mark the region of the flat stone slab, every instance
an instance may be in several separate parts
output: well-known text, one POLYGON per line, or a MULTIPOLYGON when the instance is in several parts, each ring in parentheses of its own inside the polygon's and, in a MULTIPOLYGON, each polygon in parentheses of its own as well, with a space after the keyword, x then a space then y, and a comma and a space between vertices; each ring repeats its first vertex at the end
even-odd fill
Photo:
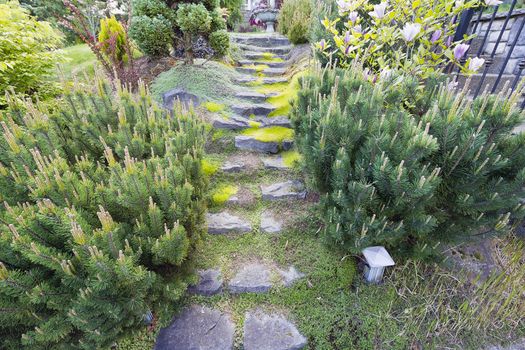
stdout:
POLYGON ((293 128, 291 122, 287 117, 283 116, 274 116, 276 117, 257 118, 256 120, 262 123, 263 127, 278 126, 289 128, 293 128))
POLYGON ((236 130, 240 130, 250 128, 249 121, 249 120, 243 118, 237 117, 224 118, 220 117, 215 117, 213 120, 212 124, 214 128, 221 129, 236 130))
POLYGON ((257 140, 255 138, 248 136, 240 135, 235 137, 235 146, 239 149, 243 150, 259 152, 264 153, 272 153, 274 154, 279 152, 279 144, 276 142, 265 142, 257 140))
POLYGON ((253 91, 244 91, 237 93, 235 96, 242 99, 247 100, 254 102, 260 103, 265 101, 267 97, 267 95, 253 91))
POLYGON ((234 325, 228 315, 216 310, 201 306, 193 305, 186 309, 179 315, 175 317, 172 323, 168 327, 161 329, 155 345, 154 350, 229 350, 233 349, 234 325))
MULTIPOLYGON (((250 51, 245 51, 243 54, 246 59, 253 60, 264 60, 265 58, 265 54, 264 52, 250 51)), ((272 56, 274 57, 272 58, 279 58, 285 60, 287 55, 281 54, 276 54, 272 56)))
POLYGON ((244 66, 256 65, 260 65, 263 64, 273 68, 279 68, 286 67, 290 65, 290 62, 285 61, 277 62, 272 62, 264 61, 263 59, 259 60, 255 59, 253 60, 247 59, 243 59, 245 60, 239 60, 238 63, 244 66))
POLYGON ((273 184, 267 186, 261 185, 262 196, 263 200, 270 200, 293 199, 304 199, 306 196, 306 192, 304 184, 300 181, 296 180, 292 180, 284 182, 273 184))
POLYGON ((245 163, 241 161, 225 161, 221 167, 220 170, 227 173, 237 173, 242 171, 246 169, 246 167, 247 167, 245 163))
POLYGON ((252 230, 251 224, 247 221, 240 218, 232 215, 226 212, 219 213, 211 214, 209 212, 207 215, 208 231, 209 234, 224 234, 233 232, 244 233, 248 232, 252 230))
POLYGON ((257 310, 255 311, 247 312, 245 316, 244 327, 244 350, 299 350, 303 348, 307 345, 307 340, 297 329, 292 323, 280 315, 274 314, 267 314, 257 310))
POLYGON ((273 46, 269 47, 259 46, 253 45, 239 44, 239 48, 245 51, 254 52, 269 53, 278 54, 280 55, 287 54, 291 51, 292 47, 291 45, 279 46, 273 46))
POLYGON ((274 106, 268 103, 252 104, 247 103, 245 104, 233 105, 231 107, 234 112, 244 117, 248 117, 252 115, 259 116, 266 116, 275 110, 274 106))
POLYGON ((220 270, 216 269, 210 269, 206 270, 202 270, 198 271, 199 278, 199 282, 195 285, 189 287, 188 290, 190 293, 195 294, 207 296, 211 296, 220 293, 222 289, 223 280, 222 279, 220 270))
POLYGON ((269 291, 272 286, 271 280, 271 270, 266 266, 259 263, 251 263, 241 268, 229 283, 229 288, 230 292, 235 294, 242 293, 265 293, 269 291))
POLYGON ((282 222, 276 219, 273 214, 267 211, 264 211, 261 215, 261 230, 265 233, 277 233, 281 232, 283 226, 282 222))
POLYGON ((282 282, 285 287, 290 287, 298 280, 306 276, 302 273, 297 270, 294 266, 290 266, 287 270, 283 270, 279 269, 278 271, 282 278, 282 282))
POLYGON ((267 158, 263 159, 263 163, 265 168, 275 170, 285 170, 290 168, 284 164, 284 160, 281 156, 277 156, 275 157, 267 158))

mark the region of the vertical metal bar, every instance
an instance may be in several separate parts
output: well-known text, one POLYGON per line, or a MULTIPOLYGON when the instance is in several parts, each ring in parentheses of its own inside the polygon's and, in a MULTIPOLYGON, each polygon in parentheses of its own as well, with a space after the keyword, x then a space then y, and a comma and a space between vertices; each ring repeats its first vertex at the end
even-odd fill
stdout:
MULTIPOLYGON (((468 34, 468 29, 471 20, 476 10, 474 9, 470 9, 464 12, 463 12, 458 29, 454 37, 454 41, 458 41, 462 39, 465 34, 468 34)), ((477 30, 479 23, 481 23, 481 19, 483 12, 482 8, 481 8, 475 21, 471 34, 475 34, 477 30)), ((466 60, 468 54, 468 50, 460 61, 462 65, 466 60)), ((450 74, 453 72, 453 64, 451 64, 450 74)), ((461 67, 458 67, 457 69, 458 75, 461 71, 461 67)), ((473 39, 469 39, 468 44, 470 45, 473 39)))
POLYGON ((499 83, 507 65, 520 37, 520 36, 525 24, 525 18, 523 18, 515 38, 509 51, 505 59, 502 69, 501 69, 495 82, 491 92, 494 93, 499 83))
POLYGON ((511 87, 511 91, 514 91, 516 88, 519 81, 521 77, 522 72, 525 68, 525 58, 523 58, 521 62, 519 64, 519 69, 517 74, 513 82, 511 87))
POLYGON ((501 30, 496 43, 491 54, 492 59, 494 57, 498 46, 502 38, 507 26, 515 6, 517 2, 517 0, 513 0, 513 1, 509 10, 506 17, 502 30, 501 30))
POLYGON ((495 6, 493 13, 486 32, 482 42, 478 50, 477 54, 478 58, 481 54, 483 50, 483 46, 484 47, 492 26, 496 15, 499 8, 499 4, 498 6, 495 6))

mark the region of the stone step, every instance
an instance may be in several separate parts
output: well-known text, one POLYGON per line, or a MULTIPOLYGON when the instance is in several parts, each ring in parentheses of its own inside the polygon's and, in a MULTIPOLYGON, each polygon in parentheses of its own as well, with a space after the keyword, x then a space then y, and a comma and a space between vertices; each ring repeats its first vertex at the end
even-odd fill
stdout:
POLYGON ((240 44, 239 47, 242 50, 250 52, 269 53, 275 54, 278 55, 285 55, 291 52, 292 47, 291 45, 283 46, 261 47, 257 46, 240 44))
POLYGON ((242 130, 247 129, 251 127, 250 120, 239 116, 231 116, 227 118, 225 117, 216 116, 212 122, 212 126, 217 129, 236 130, 242 130))
POLYGON ((272 105, 268 103, 254 104, 250 104, 246 104, 232 105, 231 108, 234 112, 241 116, 248 117, 252 115, 259 116, 266 116, 275 110, 277 108, 272 105))
POLYGON ((266 76, 274 77, 277 76, 281 76, 287 72, 287 68, 268 68, 258 71, 256 68, 247 66, 249 67, 237 67, 236 70, 241 73, 246 74, 256 74, 260 73, 266 76))
POLYGON ((259 65, 266 65, 272 68, 280 68, 287 67, 291 64, 290 63, 286 61, 278 62, 271 62, 263 60, 259 60, 255 59, 256 60, 243 59, 245 60, 239 60, 237 63, 242 66, 259 65))
POLYGON ((257 34, 250 34, 246 35, 238 34, 230 34, 230 38, 235 42, 239 44, 258 46, 264 47, 273 46, 286 46, 290 45, 290 41, 286 37, 278 35, 270 35, 265 33, 261 35, 257 34))
POLYGON ((254 152, 275 154, 282 150, 284 151, 288 150, 292 148, 294 143, 293 140, 285 140, 281 142, 269 141, 261 141, 251 136, 241 135, 235 136, 235 147, 241 150, 254 152))
POLYGON ((292 180, 284 182, 268 185, 261 185, 262 196, 263 200, 270 200, 268 201, 291 199, 305 199, 307 192, 304 183, 298 180, 292 180))
POLYGON ((265 77, 261 78, 247 75, 248 76, 244 76, 234 79, 234 82, 237 83, 241 84, 252 83, 260 81, 261 84, 269 84, 284 83, 288 82, 289 79, 285 77, 265 77))
POLYGON ((258 117, 254 119, 262 124, 262 127, 280 126, 282 127, 291 128, 292 126, 291 122, 287 117, 283 116, 275 116, 271 117, 258 117))
POLYGON ((210 296, 221 293, 222 289, 223 281, 220 270, 216 269, 209 269, 207 270, 201 270, 197 271, 199 277, 199 281, 194 285, 189 286, 188 291, 189 293, 194 294, 206 296, 210 296))
POLYGON ((217 234, 240 233, 244 233, 252 231, 252 226, 248 221, 236 216, 230 214, 226 212, 222 212, 218 213, 207 213, 208 234, 217 234))
POLYGON ((250 311, 245 314, 244 329, 244 333, 243 350, 299 350, 304 348, 307 344, 307 339, 299 332, 294 324, 287 320, 284 316, 277 314, 267 314, 259 310, 250 311))
POLYGON ((243 91, 236 94, 235 97, 253 102, 257 103, 261 103, 265 101, 268 97, 267 95, 253 91, 243 91))
POLYGON ((239 206, 246 207, 253 206, 257 201, 255 194, 250 190, 244 187, 240 187, 235 194, 230 197, 226 200, 225 204, 229 206, 239 206))
POLYGON ((263 233, 278 233, 282 231, 283 227, 283 222, 277 218, 274 214, 269 211, 264 211, 261 215, 261 221, 260 228, 263 233))
POLYGON ((270 157, 263 159, 263 164, 266 169, 277 170, 288 170, 289 168, 288 166, 284 164, 284 161, 282 157, 278 155, 274 157, 270 157))
POLYGON ((276 267, 271 267, 265 264, 258 262, 251 262, 244 266, 242 266, 228 284, 228 288, 231 294, 250 293, 266 293, 273 287, 277 285, 286 287, 290 287, 298 280, 304 277, 305 275, 296 270, 294 266, 290 266, 287 271, 276 267))
MULTIPOLYGON (((255 60, 263 60, 264 62, 265 58, 267 58, 264 52, 256 51, 247 51, 243 52, 244 59, 255 60)), ((277 54, 273 55, 273 58, 279 58, 285 60, 286 60, 288 55, 286 54, 277 54)))

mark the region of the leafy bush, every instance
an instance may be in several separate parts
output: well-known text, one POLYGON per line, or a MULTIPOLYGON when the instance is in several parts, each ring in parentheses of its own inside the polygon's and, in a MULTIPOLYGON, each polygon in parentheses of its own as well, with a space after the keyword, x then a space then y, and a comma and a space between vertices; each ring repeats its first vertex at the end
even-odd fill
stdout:
POLYGON ((471 65, 471 58, 462 66, 460 61, 464 54, 464 50, 456 50, 467 38, 454 44, 452 41, 458 21, 452 21, 465 10, 478 6, 480 2, 476 0, 461 1, 449 0, 436 1, 426 0, 408 2, 404 0, 377 3, 367 0, 343 0, 337 2, 338 14, 333 17, 326 17, 322 22, 330 39, 318 41, 317 47, 325 56, 337 59, 338 65, 347 68, 356 57, 375 74, 393 69, 401 69, 405 72, 425 78, 449 63, 459 65, 467 74, 479 69, 479 61, 471 65))
POLYGON ((223 57, 228 51, 230 43, 230 39, 228 33, 224 30, 220 30, 222 31, 218 31, 211 34, 209 40, 210 46, 212 47, 215 52, 216 56, 223 57))
POLYGON ((135 41, 142 52, 146 55, 153 57, 163 57, 169 55, 171 40, 172 42, 172 30, 170 22, 166 18, 159 16, 155 17, 141 16, 134 16, 132 24, 130 28, 130 35, 135 41))
POLYGON ((278 21, 279 24, 278 29, 282 34, 288 36, 289 40, 294 44, 298 44, 307 43, 310 38, 310 29, 312 25, 312 13, 313 11, 312 0, 285 0, 280 11, 278 21))
POLYGON ((326 236, 352 253, 365 247, 380 244, 395 250, 417 256, 425 256, 440 247, 440 243, 458 241, 495 233, 505 227, 512 218, 519 219, 525 214, 519 200, 523 197, 525 175, 525 135, 511 135, 513 128, 520 124, 525 115, 515 106, 517 95, 510 97, 483 97, 471 102, 461 93, 456 95, 445 86, 438 88, 431 78, 422 89, 416 77, 393 75, 374 84, 369 82, 365 72, 353 66, 350 70, 326 69, 306 78, 292 113, 298 143, 315 186, 323 194, 322 205, 326 236))
POLYGON ((204 221, 206 181, 201 168, 204 128, 195 116, 176 109, 173 115, 153 103, 144 86, 140 85, 138 95, 124 89, 113 92, 108 81, 96 80, 93 91, 76 87, 65 95, 63 108, 51 115, 35 106, 26 106, 27 114, 14 105, 2 121, 4 133, 0 141, 0 200, 5 201, 5 206, 0 212, 0 312, 0 333, 3 349, 90 349, 107 348, 120 337, 144 325, 144 315, 151 311, 161 321, 168 318, 185 290, 188 279, 186 262, 202 234, 204 221))
POLYGON ((6 3, 0 3, 0 92, 0 109, 4 107, 6 103, 4 94, 11 86, 16 93, 28 95, 49 92, 51 85, 48 80, 50 74, 61 57, 56 50, 60 43, 60 35, 46 22, 40 22, 29 15, 27 11, 20 6, 17 1, 10 1, 6 3))

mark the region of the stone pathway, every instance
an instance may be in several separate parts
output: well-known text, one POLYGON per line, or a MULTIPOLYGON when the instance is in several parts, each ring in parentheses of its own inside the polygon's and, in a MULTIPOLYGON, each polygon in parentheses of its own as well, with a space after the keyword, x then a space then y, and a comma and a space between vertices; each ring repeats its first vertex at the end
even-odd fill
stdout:
MULTIPOLYGON (((256 87, 290 81, 287 71, 291 64, 288 60, 292 47, 286 38, 278 35, 256 34, 236 34, 231 36, 244 53, 237 69, 243 76, 235 81, 244 88, 235 97, 242 102, 228 106, 232 115, 218 117, 212 121, 213 128, 230 130, 240 133, 234 137, 234 144, 238 151, 222 162, 216 175, 234 177, 247 174, 255 180, 248 189, 236 183, 238 191, 225 202, 226 209, 207 214, 208 233, 214 235, 227 235, 230 240, 248 233, 271 235, 279 234, 286 226, 286 220, 271 210, 270 206, 257 215, 247 215, 255 203, 272 203, 276 201, 300 201, 305 199, 307 193, 303 181, 295 178, 283 179, 275 183, 257 182, 257 173, 264 171, 280 174, 280 178, 288 174, 288 167, 280 153, 293 148, 293 140, 288 138, 274 140, 270 137, 260 137, 250 134, 243 134, 244 130, 252 128, 258 123, 258 131, 271 132, 276 129, 284 135, 293 135, 290 122, 286 116, 270 116, 277 108, 266 100, 275 94, 265 94, 257 91, 256 87), (245 207, 240 215, 231 207, 245 207)), ((222 271, 216 267, 198 271, 199 279, 187 292, 207 297, 223 293, 232 298, 242 293, 267 293, 274 288, 293 288, 294 283, 306 275, 292 266, 280 266, 274 262, 258 260, 254 256, 247 261, 232 261, 233 271, 222 271)), ((176 316, 170 326, 161 330, 155 349, 213 350, 234 348, 235 325, 227 312, 192 304, 176 316)), ((256 309, 245 312, 244 327, 237 327, 238 337, 243 340, 241 348, 247 350, 299 350, 306 346, 307 340, 290 320, 281 314, 256 309)))

